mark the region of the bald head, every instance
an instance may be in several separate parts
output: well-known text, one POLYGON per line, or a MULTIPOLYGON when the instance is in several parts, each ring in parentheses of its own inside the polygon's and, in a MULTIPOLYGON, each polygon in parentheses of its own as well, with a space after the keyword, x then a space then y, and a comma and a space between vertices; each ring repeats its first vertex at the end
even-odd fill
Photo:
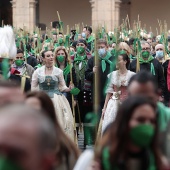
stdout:
POLYGON ((156 51, 162 49, 160 50, 165 50, 164 45, 162 44, 157 44, 155 47, 155 49, 156 51))
MULTIPOLYGON (((0 154, 8 158, 10 155, 14 155, 14 158, 9 159, 15 160, 17 164, 25 170, 32 170, 43 169, 42 166, 48 166, 44 165, 46 158, 50 156, 45 153, 49 153, 55 157, 56 139, 56 134, 54 125, 41 113, 28 107, 24 105, 10 105, 12 106, 5 107, 0 110, 0 154), (15 158, 18 157, 18 160, 15 158)), ((49 163, 47 170, 51 168, 48 167, 53 167, 49 163)))

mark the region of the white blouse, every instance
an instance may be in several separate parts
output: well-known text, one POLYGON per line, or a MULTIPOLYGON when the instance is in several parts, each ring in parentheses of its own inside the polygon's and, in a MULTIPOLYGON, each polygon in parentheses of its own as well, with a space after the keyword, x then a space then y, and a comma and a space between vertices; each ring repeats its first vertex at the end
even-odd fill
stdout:
POLYGON ((51 76, 54 81, 58 81, 58 87, 61 92, 68 88, 66 85, 63 74, 63 71, 60 69, 54 66, 53 65, 53 70, 51 75, 46 75, 45 72, 45 66, 41 66, 43 67, 37 68, 37 70, 35 70, 32 77, 31 90, 36 90, 39 84, 39 83, 43 83, 45 81, 45 77, 47 76, 51 76))

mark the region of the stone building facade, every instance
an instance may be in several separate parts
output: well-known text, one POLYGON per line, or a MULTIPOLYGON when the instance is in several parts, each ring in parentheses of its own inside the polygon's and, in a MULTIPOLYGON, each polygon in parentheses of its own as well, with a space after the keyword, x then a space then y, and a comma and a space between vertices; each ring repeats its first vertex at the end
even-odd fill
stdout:
POLYGON ((64 23, 69 25, 70 27, 74 27, 74 24, 86 25, 90 25, 95 28, 101 25, 105 25, 108 31, 113 30, 116 25, 117 27, 128 14, 132 26, 134 20, 137 20, 138 13, 140 15, 140 19, 143 25, 145 25, 149 30, 151 26, 154 33, 158 24, 157 19, 164 21, 165 19, 170 26, 170 19, 169 21, 170 11, 169 12, 170 0, 164 0, 160 1, 154 0, 96 0, 42 0, 2 0, 0 3, 4 1, 5 3, 9 2, 10 6, 7 8, 6 12, 4 11, 2 16, 1 14, 4 9, 4 4, 0 4, 0 20, 3 20, 4 13, 11 16, 6 17, 9 19, 5 19, 5 24, 11 24, 15 27, 22 28, 24 25, 28 30, 32 31, 36 26, 40 26, 44 25, 44 27, 50 27, 50 22, 58 20, 57 11, 60 13, 61 19, 64 23))

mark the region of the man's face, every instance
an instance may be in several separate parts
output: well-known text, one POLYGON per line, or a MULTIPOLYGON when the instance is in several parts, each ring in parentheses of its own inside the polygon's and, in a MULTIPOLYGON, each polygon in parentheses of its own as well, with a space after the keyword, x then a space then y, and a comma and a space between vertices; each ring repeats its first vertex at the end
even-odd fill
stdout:
POLYGON ((141 45, 142 50, 143 51, 141 52, 146 51, 150 52, 151 50, 151 48, 149 44, 147 43, 141 45))
POLYGON ((86 28, 83 28, 83 32, 87 35, 86 36, 88 35, 88 30, 87 32, 86 28))
POLYGON ((158 96, 154 90, 154 88, 152 82, 148 82, 144 84, 145 83, 140 83, 136 81, 133 81, 128 88, 128 93, 130 96, 134 96, 139 95, 144 96, 156 102, 158 101, 158 96))
POLYGON ((0 121, 0 155, 8 159, 16 164, 24 170, 36 170, 41 169, 41 164, 40 166, 41 160, 41 156, 39 152, 38 151, 38 143, 37 130, 35 130, 36 126, 35 127, 35 123, 31 124, 30 121, 19 122, 18 120, 10 120, 12 119, 7 120, 7 118, 2 118, 0 121))
POLYGON ((23 53, 18 53, 16 57, 16 60, 24 60, 24 56, 23 53))
POLYGON ((107 50, 107 46, 103 43, 99 43, 101 44, 98 44, 98 49, 103 49, 107 50))

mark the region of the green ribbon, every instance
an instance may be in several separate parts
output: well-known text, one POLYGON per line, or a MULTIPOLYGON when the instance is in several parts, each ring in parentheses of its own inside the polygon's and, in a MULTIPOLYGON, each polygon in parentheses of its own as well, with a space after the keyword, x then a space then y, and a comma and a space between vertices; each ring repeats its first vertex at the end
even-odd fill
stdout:
POLYGON ((150 55, 148 59, 149 60, 144 60, 141 56, 139 59, 139 63, 142 64, 146 63, 150 64, 150 70, 152 74, 153 75, 157 75, 155 73, 155 69, 153 63, 151 62, 154 58, 154 57, 150 55))
POLYGON ((113 65, 112 61, 108 60, 112 57, 111 53, 107 52, 106 56, 104 57, 100 57, 99 55, 99 57, 101 61, 102 69, 103 72, 105 72, 106 68, 106 62, 110 64, 111 68, 110 66, 110 70, 112 67, 112 63, 113 65))
POLYGON ((40 64, 39 64, 35 66, 35 68, 39 68, 43 66, 40 64))
POLYGON ((4 58, 2 62, 2 73, 4 80, 7 80, 8 79, 9 67, 9 59, 5 58, 4 58))
POLYGON ((87 62, 87 56, 86 55, 82 56, 77 55, 75 59, 74 58, 74 63, 75 61, 77 65, 78 64, 82 62, 82 63, 86 64, 87 62))
MULTIPOLYGON (((110 162, 110 156, 109 149, 110 148, 106 147, 103 149, 102 156, 102 160, 103 170, 118 170, 118 167, 116 166, 114 166, 114 168, 110 162)), ((149 151, 149 166, 147 170, 156 170, 155 161, 154 155, 153 155, 152 151, 149 151)))
POLYGON ((92 35, 87 39, 87 43, 89 43, 93 41, 94 41, 94 37, 92 35))

